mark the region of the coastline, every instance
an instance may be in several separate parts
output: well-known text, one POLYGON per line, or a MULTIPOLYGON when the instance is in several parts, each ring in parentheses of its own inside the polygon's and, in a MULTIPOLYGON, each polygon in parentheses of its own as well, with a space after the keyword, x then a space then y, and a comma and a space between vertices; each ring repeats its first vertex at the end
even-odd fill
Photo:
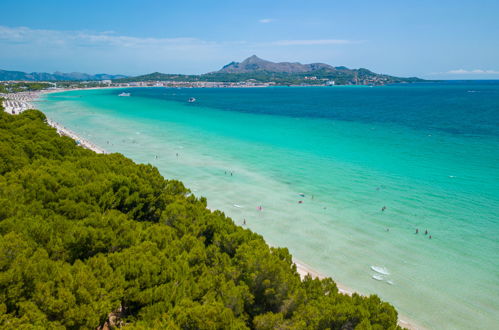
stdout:
MULTIPOLYGON (((323 279, 328 277, 318 272, 312 268, 308 265, 297 259, 293 258, 293 262, 296 266, 296 269, 302 279, 309 274, 313 278, 323 279)), ((424 330, 425 328, 420 326, 415 322, 404 316, 399 313, 398 316, 398 325, 403 328, 411 330, 424 330)), ((351 295, 357 292, 347 287, 342 284, 335 281, 337 287, 339 292, 343 294, 351 295)))
MULTIPOLYGON (((99 147, 58 123, 52 120, 47 117, 47 124, 57 129, 57 132, 61 135, 68 136, 77 142, 77 144, 85 148, 93 151, 97 153, 107 153, 105 150, 99 147)), ((302 279, 308 274, 315 278, 322 279, 328 277, 315 270, 310 266, 299 260, 293 258, 293 262, 296 266, 297 271, 302 279)), ((129 87, 95 87, 89 88, 67 89, 50 90, 32 93, 34 97, 29 101, 37 101, 42 95, 70 91, 97 89, 112 89, 135 88, 145 88, 142 86, 133 86, 129 87)), ((398 322, 399 326, 412 330, 421 329, 425 329, 411 320, 404 316, 400 317, 400 313, 399 315, 398 322)), ((350 295, 357 292, 335 281, 336 284, 340 293, 350 295)), ((33 106, 27 109, 34 108, 33 106)))
POLYGON ((59 135, 69 137, 76 141, 77 144, 85 148, 93 151, 99 154, 106 154, 107 152, 103 149, 94 144, 87 140, 82 138, 75 133, 56 122, 51 120, 52 119, 47 118, 47 124, 52 127, 56 129, 59 135))
MULTIPOLYGON (((35 109, 35 106, 31 103, 37 101, 42 95, 52 93, 68 91, 72 89, 63 89, 61 90, 30 92, 25 92, 14 94, 7 94, 7 98, 3 100, 4 111, 13 115, 19 114, 30 109, 35 109)), ((108 152, 89 141, 84 139, 62 125, 54 121, 47 117, 46 121, 48 125, 56 129, 58 134, 62 136, 66 136, 76 141, 78 145, 95 152, 99 154, 104 154, 108 152)))

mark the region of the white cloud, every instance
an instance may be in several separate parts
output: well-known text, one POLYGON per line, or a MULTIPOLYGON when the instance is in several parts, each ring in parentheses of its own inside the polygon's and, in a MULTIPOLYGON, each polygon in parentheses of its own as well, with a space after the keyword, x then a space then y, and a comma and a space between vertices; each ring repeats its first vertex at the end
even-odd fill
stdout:
POLYGON ((310 62, 316 61, 316 54, 312 47, 301 47, 317 45, 329 46, 361 42, 338 39, 278 40, 264 42, 235 40, 231 41, 211 41, 190 37, 159 38, 151 37, 137 37, 119 34, 113 31, 67 31, 36 29, 25 27, 10 27, 0 25, 0 59, 1 69, 28 71, 78 71, 134 74, 157 71, 176 73, 201 73, 217 69, 227 62, 242 59, 254 53, 279 59, 288 55, 281 46, 301 48, 293 54, 297 59, 301 56, 302 62, 308 57, 310 62))
POLYGON ((220 56, 231 46, 225 43, 214 42, 190 37, 162 38, 147 37, 143 38, 118 34, 112 31, 99 32, 91 31, 61 31, 55 30, 33 29, 26 27, 9 27, 0 25, 0 62, 3 69, 30 71, 58 71, 116 72, 128 74, 133 74, 156 71, 194 73, 205 72, 207 63, 216 63, 220 56))
POLYGON ((281 46, 299 46, 320 45, 332 45, 347 44, 358 43, 355 41, 340 39, 315 39, 317 40, 311 39, 313 40, 284 40, 276 41, 271 43, 272 45, 281 46))
POLYGON ((260 19, 259 22, 265 24, 269 23, 273 21, 273 19, 267 18, 263 18, 265 19, 260 19))
POLYGON ((471 70, 457 69, 455 70, 451 70, 445 73, 450 74, 454 74, 459 75, 464 74, 462 75, 471 74, 499 74, 499 71, 493 70, 487 70, 477 69, 471 70))
POLYGON ((148 48, 152 47, 160 49, 179 48, 207 46, 212 46, 216 43, 209 42, 194 38, 141 38, 128 36, 118 35, 111 31, 99 32, 77 31, 60 31, 52 30, 32 29, 25 27, 17 27, 13 28, 4 26, 0 26, 0 42, 9 44, 10 43, 16 44, 31 43, 47 46, 53 45, 58 46, 70 46, 74 47, 85 46, 106 46, 104 47, 114 46, 126 48, 148 48))

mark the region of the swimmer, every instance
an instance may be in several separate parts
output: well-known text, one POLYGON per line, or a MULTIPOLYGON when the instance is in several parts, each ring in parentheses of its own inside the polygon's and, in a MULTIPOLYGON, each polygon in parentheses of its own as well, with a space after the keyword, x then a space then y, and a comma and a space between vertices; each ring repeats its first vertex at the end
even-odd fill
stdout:
POLYGON ((429 239, 432 239, 432 236, 430 234, 429 239))
POLYGON ((416 228, 416 230, 415 234, 418 234, 419 232, 418 228, 416 228))
POLYGON ((381 210, 382 212, 386 210, 388 208, 385 206, 383 206, 381 210))
POLYGON ((425 235, 429 234, 428 233, 428 230, 425 230, 425 235))

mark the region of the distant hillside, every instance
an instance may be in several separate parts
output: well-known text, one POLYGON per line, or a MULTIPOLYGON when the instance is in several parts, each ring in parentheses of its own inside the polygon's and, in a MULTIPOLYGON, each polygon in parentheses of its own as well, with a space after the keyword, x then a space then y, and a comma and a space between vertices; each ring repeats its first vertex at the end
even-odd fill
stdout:
POLYGON ((124 78, 128 76, 122 75, 98 74, 93 75, 84 73, 80 73, 76 72, 70 73, 54 72, 53 74, 49 73, 41 72, 35 72, 29 73, 18 71, 12 71, 0 70, 0 81, 24 80, 27 81, 73 81, 96 80, 110 80, 124 78))
POLYGON ((358 69, 352 69, 342 66, 334 67, 330 65, 322 63, 303 64, 296 62, 281 62, 277 63, 265 60, 254 55, 241 62, 232 62, 226 65, 217 71, 200 75, 183 75, 155 73, 141 76, 125 78, 115 82, 147 81, 185 81, 189 82, 196 81, 235 82, 253 81, 263 83, 273 82, 278 85, 298 85, 302 84, 311 85, 335 84, 340 85, 381 85, 395 83, 413 82, 424 81, 415 77, 405 78, 375 73, 367 69, 362 68, 358 69))
POLYGON ((240 63, 236 62, 232 62, 226 65, 216 73, 249 73, 259 71, 287 73, 301 73, 310 72, 318 70, 327 70, 334 71, 335 68, 327 64, 319 63, 307 64, 303 64, 296 62, 293 63, 289 62, 281 62, 277 63, 261 59, 255 55, 253 55, 240 63))

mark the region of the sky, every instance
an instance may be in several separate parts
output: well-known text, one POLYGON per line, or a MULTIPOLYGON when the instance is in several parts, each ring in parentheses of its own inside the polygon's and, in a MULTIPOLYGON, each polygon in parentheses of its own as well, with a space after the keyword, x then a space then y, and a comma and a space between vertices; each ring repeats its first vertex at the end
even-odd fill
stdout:
POLYGON ((231 61, 241 61, 254 54, 266 60, 308 63, 319 62, 352 68, 367 68, 375 72, 400 76, 416 76, 427 79, 499 79, 499 1, 396 0, 392 1, 372 0, 329 1, 261 0, 246 1, 206 0, 193 1, 103 0, 98 1, 2 0, 0 6, 0 69, 33 72, 77 72, 137 75, 154 72, 196 74, 215 71, 231 61))

